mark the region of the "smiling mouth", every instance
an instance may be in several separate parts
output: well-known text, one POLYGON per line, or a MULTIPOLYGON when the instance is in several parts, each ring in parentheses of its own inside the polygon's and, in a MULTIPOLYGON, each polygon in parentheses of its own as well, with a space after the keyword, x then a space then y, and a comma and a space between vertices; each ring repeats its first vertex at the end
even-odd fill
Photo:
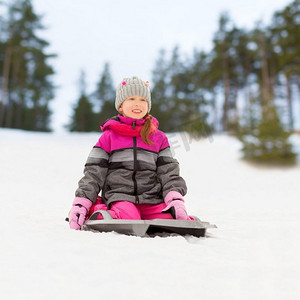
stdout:
POLYGON ((134 113, 141 113, 142 111, 143 110, 135 109, 131 111, 134 113))

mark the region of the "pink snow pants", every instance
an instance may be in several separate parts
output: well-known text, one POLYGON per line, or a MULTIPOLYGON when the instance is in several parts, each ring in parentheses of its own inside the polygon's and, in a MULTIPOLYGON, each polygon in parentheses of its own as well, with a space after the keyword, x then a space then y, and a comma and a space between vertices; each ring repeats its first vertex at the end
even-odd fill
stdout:
MULTIPOLYGON (((165 219, 174 219, 170 213, 162 213, 161 211, 166 207, 166 203, 154 204, 155 205, 149 204, 136 204, 126 201, 119 201, 112 204, 109 210, 106 205, 102 203, 101 199, 102 198, 98 197, 97 202, 92 206, 90 210, 89 215, 98 210, 107 210, 114 219, 142 220, 165 219)), ((101 215, 97 216, 102 219, 101 215)))

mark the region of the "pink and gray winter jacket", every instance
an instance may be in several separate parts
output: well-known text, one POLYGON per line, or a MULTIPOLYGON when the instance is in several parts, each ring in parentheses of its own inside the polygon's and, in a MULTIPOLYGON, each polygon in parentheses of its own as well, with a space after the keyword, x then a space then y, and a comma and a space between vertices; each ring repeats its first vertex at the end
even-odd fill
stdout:
POLYGON ((145 121, 137 119, 127 118, 119 115, 110 119, 101 125, 103 133, 89 155, 84 170, 84 176, 79 182, 79 186, 76 192, 76 197, 83 197, 95 202, 100 191, 102 191, 102 198, 107 206, 116 201, 129 201, 134 203, 147 204, 156 204, 164 202, 165 196, 171 191, 175 191, 184 196, 187 190, 184 179, 179 174, 179 164, 172 156, 168 140, 166 136, 162 131, 158 130, 158 121, 152 117, 152 132, 149 137, 153 144, 151 145, 144 143, 140 135, 140 130, 145 121))

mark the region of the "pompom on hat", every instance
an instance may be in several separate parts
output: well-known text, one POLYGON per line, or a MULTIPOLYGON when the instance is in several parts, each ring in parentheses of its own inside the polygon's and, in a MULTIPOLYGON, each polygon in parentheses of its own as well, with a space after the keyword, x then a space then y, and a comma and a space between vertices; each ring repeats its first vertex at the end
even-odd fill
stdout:
POLYGON ((148 102, 148 113, 150 112, 151 106, 151 94, 149 86, 149 82, 147 80, 146 82, 135 76, 130 78, 129 77, 123 78, 122 82, 118 85, 116 92, 116 96, 115 105, 117 112, 119 108, 123 102, 123 101, 129 97, 137 95, 145 98, 148 102))

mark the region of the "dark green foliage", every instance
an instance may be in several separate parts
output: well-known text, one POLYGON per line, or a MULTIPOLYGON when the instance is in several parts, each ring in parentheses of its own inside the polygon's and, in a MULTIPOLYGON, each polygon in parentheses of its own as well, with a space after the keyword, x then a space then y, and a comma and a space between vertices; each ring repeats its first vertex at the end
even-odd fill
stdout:
POLYGON ((287 5, 284 9, 275 13, 273 17, 273 21, 270 28, 272 33, 272 41, 276 50, 278 57, 278 61, 280 69, 284 70, 285 74, 289 77, 296 75, 300 76, 300 44, 299 40, 300 32, 300 0, 294 0, 291 4, 287 5))
POLYGON ((86 132, 97 131, 97 127, 95 121, 96 116, 93 110, 93 106, 89 98, 86 94, 86 76, 84 71, 81 71, 80 76, 79 82, 80 92, 80 96, 74 108, 73 109, 73 113, 70 124, 66 126, 70 131, 81 132, 86 132))
POLYGON ((265 104, 263 108, 261 120, 258 125, 256 125, 250 129, 248 128, 244 128, 240 135, 240 139, 243 144, 243 148, 244 158, 251 161, 259 163, 268 164, 293 165, 296 161, 296 154, 292 151, 292 147, 288 140, 291 134, 291 133, 284 130, 277 113, 276 108, 271 102, 265 104))
POLYGON ((202 94, 200 86, 195 84, 195 78, 193 72, 193 67, 184 63, 181 59, 178 45, 173 50, 171 58, 169 62, 166 60, 165 51, 161 50, 160 54, 153 72, 153 83, 149 83, 152 90, 152 107, 151 114, 155 116, 159 120, 161 129, 167 132, 173 132, 186 131, 191 133, 195 136, 199 136, 203 134, 203 128, 208 128, 206 121, 207 113, 205 110, 206 103, 202 94))
POLYGON ((112 77, 110 71, 110 67, 108 63, 105 63, 104 68, 99 81, 97 85, 96 91, 92 95, 96 108, 96 121, 98 125, 103 123, 105 121, 118 113, 115 107, 115 89, 113 83, 112 77))
POLYGON ((296 156, 289 141, 290 136, 294 127, 294 116, 293 101, 295 97, 292 92, 292 87, 299 84, 299 76, 300 50, 299 46, 300 24, 300 1, 296 0, 281 11, 274 13, 273 22, 269 28, 257 28, 251 32, 251 36, 252 46, 255 45, 253 53, 255 61, 253 73, 259 86, 259 90, 257 94, 257 101, 252 101, 251 106, 247 108, 246 113, 247 119, 243 119, 246 124, 240 132, 240 138, 243 143, 243 152, 246 159, 260 163, 290 165, 296 163, 296 156))
POLYGON ((110 68, 108 63, 105 64, 99 82, 97 83, 96 90, 89 96, 87 96, 85 78, 85 73, 81 71, 80 80, 80 97, 75 107, 70 125, 67 125, 67 128, 71 131, 77 131, 81 132, 88 131, 100 131, 99 126, 105 121, 113 116, 117 114, 114 103, 115 97, 115 91, 113 85, 112 78, 110 72, 110 68))
POLYGON ((51 112, 49 108, 49 102, 54 96, 54 87, 51 81, 51 77, 54 73, 52 67, 48 64, 48 60, 54 56, 45 53, 45 49, 49 43, 37 36, 37 31, 43 29, 40 16, 36 15, 30 0, 13 0, 8 8, 8 18, 4 20, 3 25, 0 29, 2 39, 0 43, 1 52, 0 61, 1 70, 0 77, 2 83, 1 87, 0 110, 0 127, 16 128, 39 131, 50 131, 50 120, 51 112))
POLYGON ((93 112, 92 105, 86 95, 82 94, 78 101, 77 105, 74 109, 73 113, 72 122, 69 128, 70 131, 83 132, 87 132, 96 131, 95 124, 95 115, 93 112))

